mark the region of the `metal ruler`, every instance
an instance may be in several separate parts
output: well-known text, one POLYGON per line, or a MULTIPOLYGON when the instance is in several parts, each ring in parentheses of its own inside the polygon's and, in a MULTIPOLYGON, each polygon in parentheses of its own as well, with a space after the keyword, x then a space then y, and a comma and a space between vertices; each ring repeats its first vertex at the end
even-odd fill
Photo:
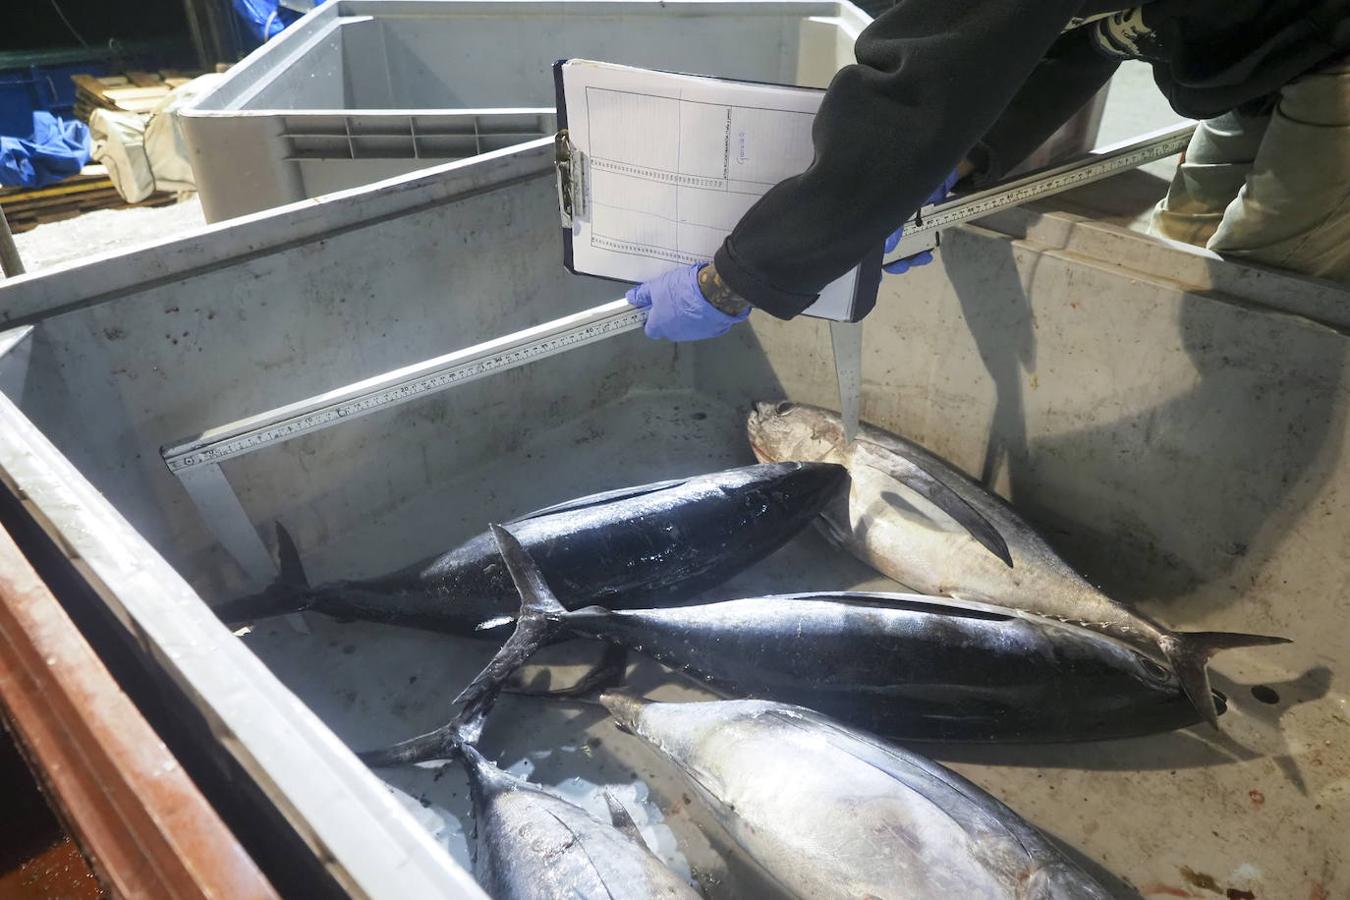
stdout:
POLYGON ((1125 141, 1103 147, 1061 164, 1040 169, 982 190, 961 195, 944 203, 925 208, 919 220, 906 225, 904 235, 892 257, 900 258, 934 246, 936 233, 957 224, 1088 184, 1181 152, 1188 144, 1195 127, 1194 123, 1187 122, 1171 126, 1125 141))
MULTIPOLYGON (((211 464, 432 394, 438 391, 643 327, 647 311, 635 309, 620 299, 590 309, 228 423, 163 448, 162 457, 173 472, 211 464)), ((1078 186, 1175 153, 1184 148, 1194 126, 1189 124, 1155 132, 1125 143, 1101 149, 1091 155, 926 209, 921 222, 908 228, 897 255, 905 255, 910 241, 931 240, 940 229, 1078 186)), ((833 341, 841 388, 841 405, 856 425, 861 373, 861 328, 833 327, 833 341)))
MULTIPOLYGON (((926 208, 908 225, 892 257, 898 259, 936 247, 938 233, 943 229, 999 211, 1075 188, 1177 153, 1186 147, 1194 130, 1192 122, 1159 130, 1118 144, 1110 145, 1064 163, 1034 171, 1024 176, 926 208)), ((840 401, 840 414, 846 441, 854 440, 860 425, 862 366, 862 333, 860 325, 831 321, 830 328, 840 401)))
POLYGON ((453 386, 519 366, 644 326, 648 310, 634 308, 621 298, 584 311, 383 374, 207 430, 161 449, 161 454, 171 471, 181 474, 185 470, 216 463, 346 421, 394 407, 453 386))

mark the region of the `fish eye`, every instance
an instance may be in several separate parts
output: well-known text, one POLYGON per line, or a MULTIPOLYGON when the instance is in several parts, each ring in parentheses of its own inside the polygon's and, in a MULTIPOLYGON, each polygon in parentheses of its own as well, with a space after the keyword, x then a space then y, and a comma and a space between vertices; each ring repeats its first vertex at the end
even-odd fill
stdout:
POLYGON ((795 404, 790 401, 784 401, 777 404, 775 408, 776 413, 780 415, 785 414, 791 411, 795 408, 795 404))

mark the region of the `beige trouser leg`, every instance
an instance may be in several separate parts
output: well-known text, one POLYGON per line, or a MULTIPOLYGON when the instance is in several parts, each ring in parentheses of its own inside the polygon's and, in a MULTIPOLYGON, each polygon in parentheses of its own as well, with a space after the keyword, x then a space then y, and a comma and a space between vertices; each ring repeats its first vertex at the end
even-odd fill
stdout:
POLYGON ((1232 113, 1200 125, 1169 192, 1155 212, 1152 229, 1155 234, 1205 246, 1220 254, 1350 283, 1350 65, 1343 61, 1287 84, 1271 117, 1255 117, 1232 113))

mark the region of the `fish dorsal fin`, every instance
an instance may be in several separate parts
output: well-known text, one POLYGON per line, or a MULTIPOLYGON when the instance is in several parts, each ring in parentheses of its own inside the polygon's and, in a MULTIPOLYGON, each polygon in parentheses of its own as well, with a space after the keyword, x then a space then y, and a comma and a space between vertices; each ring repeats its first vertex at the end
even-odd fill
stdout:
POLYGON ((505 523, 510 525, 545 516, 566 512, 573 512, 623 500, 630 499, 670 489, 686 483, 689 479, 680 478, 593 494, 563 502, 522 515, 505 523))
POLYGON ((641 846, 650 850, 645 841, 637 824, 623 804, 609 791, 605 790, 603 794, 607 805, 613 827, 641 846))
POLYGON ((904 485, 929 501, 960 525, 978 542, 1011 568, 1013 563, 1006 541, 991 522, 955 491, 914 460, 860 437, 853 445, 854 461, 878 470, 904 485))

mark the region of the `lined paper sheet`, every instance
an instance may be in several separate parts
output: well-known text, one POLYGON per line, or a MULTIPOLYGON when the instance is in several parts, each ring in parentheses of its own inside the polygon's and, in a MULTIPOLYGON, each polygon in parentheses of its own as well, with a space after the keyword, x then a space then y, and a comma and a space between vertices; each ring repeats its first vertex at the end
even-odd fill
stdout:
MULTIPOLYGON (((563 65, 563 88, 570 141, 584 157, 586 196, 583 213, 574 220, 572 232, 573 267, 579 272, 637 282, 654 277, 678 265, 709 260, 747 209, 773 185, 806 169, 814 158, 810 128, 824 92, 812 89, 755 84, 659 72, 573 59, 563 65)), ((826 288, 813 311, 849 307, 857 279, 856 269, 826 288)))

